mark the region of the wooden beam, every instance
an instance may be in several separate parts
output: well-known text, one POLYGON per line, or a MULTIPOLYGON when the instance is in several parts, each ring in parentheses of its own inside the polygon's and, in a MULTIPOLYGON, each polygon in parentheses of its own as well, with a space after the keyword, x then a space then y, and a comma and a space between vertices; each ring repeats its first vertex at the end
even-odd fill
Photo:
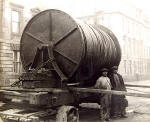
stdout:
POLYGON ((7 99, 15 99, 13 98, 18 99, 25 100, 29 100, 29 95, 24 93, 20 93, 16 91, 0 90, 0 100, 7 99))
POLYGON ((71 83, 67 84, 67 86, 77 86, 81 84, 79 83, 71 83))
POLYGON ((99 89, 87 88, 80 88, 70 87, 69 89, 72 91, 76 92, 87 93, 93 93, 100 94, 101 93, 108 94, 123 95, 137 97, 141 97, 150 98, 150 94, 136 93, 122 91, 110 90, 99 89))
POLYGON ((10 91, 21 92, 19 93, 24 92, 28 93, 31 92, 31 93, 34 92, 53 92, 51 93, 58 92, 62 92, 60 93, 65 92, 70 92, 66 89, 56 88, 35 88, 29 89, 25 88, 11 87, 1 87, 0 90, 0 94, 2 91, 6 91, 10 92, 8 91, 12 92, 10 91))

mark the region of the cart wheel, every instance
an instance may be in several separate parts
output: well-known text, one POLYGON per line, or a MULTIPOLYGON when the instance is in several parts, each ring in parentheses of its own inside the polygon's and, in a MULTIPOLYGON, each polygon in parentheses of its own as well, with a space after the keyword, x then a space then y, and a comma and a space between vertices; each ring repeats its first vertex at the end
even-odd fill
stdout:
POLYGON ((58 110, 56 117, 56 122, 79 122, 79 116, 77 108, 76 108, 72 106, 61 106, 58 110))

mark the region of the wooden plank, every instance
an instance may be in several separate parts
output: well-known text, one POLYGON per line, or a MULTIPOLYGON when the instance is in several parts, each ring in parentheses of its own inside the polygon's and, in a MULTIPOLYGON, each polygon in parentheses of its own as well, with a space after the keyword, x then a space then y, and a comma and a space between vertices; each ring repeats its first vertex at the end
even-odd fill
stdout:
POLYGON ((17 96, 28 97, 28 95, 24 93, 20 93, 16 91, 12 91, 0 90, 0 93, 4 94, 5 96, 5 94, 10 95, 17 96))
POLYGON ((13 57, 0 57, 0 60, 5 61, 13 61, 13 57))
POLYGON ((17 99, 22 101, 26 101, 30 104, 35 105, 46 105, 48 101, 44 98, 48 98, 50 95, 49 96, 48 92, 24 92, 26 93, 22 92, 12 91, 4 90, 0 90, 0 100, 5 101, 3 100, 9 99, 7 100, 17 99))
POLYGON ((67 86, 77 86, 81 84, 79 83, 71 83, 67 84, 67 86))
POLYGON ((25 92, 58 92, 56 93, 61 92, 70 92, 66 89, 54 88, 37 88, 29 89, 14 87, 0 87, 1 90, 7 90, 12 91, 25 92))
POLYGON ((29 100, 29 94, 24 93, 20 93, 15 91, 1 90, 0 91, 0 98, 1 100, 6 99, 15 99, 13 98, 18 99, 25 100, 29 100))
POLYGON ((0 52, 0 57, 9 57, 13 58, 13 53, 4 53, 0 52))
POLYGON ((48 120, 50 120, 50 118, 48 118, 49 117, 52 115, 56 114, 57 111, 52 109, 46 108, 47 109, 40 110, 36 110, 32 109, 34 110, 29 109, 29 112, 28 109, 9 109, 4 111, 0 111, 0 113, 3 119, 4 116, 5 120, 11 121, 10 120, 14 121, 14 120, 18 122, 19 121, 23 121, 21 120, 26 121, 31 121, 29 122, 33 121, 36 122, 41 121, 44 122, 49 122, 48 120), (46 117, 47 117, 47 118, 47 120, 45 121, 44 120, 45 119, 42 118, 46 117), (42 120, 43 119, 43 120, 43 121, 42 120))
POLYGON ((68 89, 72 90, 70 91, 85 93, 94 93, 98 94, 103 93, 108 94, 123 95, 129 96, 140 97, 150 98, 150 94, 135 93, 122 91, 110 90, 99 89, 87 88, 78 88, 72 87, 68 89))
POLYGON ((19 114, 15 114, 24 110, 21 109, 10 109, 0 112, 0 114, 2 114, 14 116, 19 116, 19 114))
POLYGON ((0 72, 13 72, 13 67, 3 67, 5 68, 1 67, 0 68, 0 72))
POLYGON ((7 65, 8 64, 13 65, 13 61, 9 61, 11 60, 7 61, 9 60, 2 60, 1 59, 0 64, 7 65))
POLYGON ((0 64, 0 67, 3 68, 12 68, 13 66, 13 64, 0 64))
POLYGON ((9 49, 10 50, 3 50, 5 49, 1 50, 0 48, 0 52, 3 53, 12 53, 13 51, 9 49))
POLYGON ((3 45, 10 46, 10 42, 8 43, 4 41, 1 41, 0 39, 0 44, 3 45))
POLYGON ((34 116, 38 116, 43 117, 41 116, 45 117, 43 116, 48 116, 56 114, 57 111, 52 109, 45 109, 47 110, 40 111, 29 113, 24 115, 24 117, 34 116))
MULTIPOLYGON (((0 113, 3 119, 4 117, 4 120, 11 121, 15 121, 26 120, 30 120, 30 122, 33 120, 28 118, 30 117, 27 117, 23 114, 18 114, 18 112, 23 112, 23 110, 19 109, 8 109, 10 110, 3 111, 1 112, 0 110, 0 113)), ((37 116, 36 119, 37 120, 38 120, 37 116)), ((32 118, 33 118, 33 117, 32 116, 32 118)))
POLYGON ((10 46, 6 46, 2 45, 4 46, 0 46, 0 50, 11 50, 10 46))

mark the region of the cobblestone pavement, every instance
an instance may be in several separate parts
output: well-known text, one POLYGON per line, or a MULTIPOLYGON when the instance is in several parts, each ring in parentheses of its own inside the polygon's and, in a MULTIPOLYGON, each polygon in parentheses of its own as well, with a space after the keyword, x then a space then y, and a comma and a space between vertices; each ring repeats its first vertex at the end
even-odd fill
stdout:
MULTIPOLYGON (((135 103, 135 107, 131 107, 133 108, 131 109, 128 108, 127 113, 128 111, 128 116, 127 118, 123 118, 113 119, 109 122, 150 122, 150 104, 145 104, 144 102, 144 105, 136 105, 135 103)), ((99 111, 98 109, 94 109, 88 108, 90 109, 85 108, 81 110, 80 111, 80 122, 100 122, 98 117, 99 115, 99 111)))
MULTIPOLYGON (((127 107, 128 118, 120 118, 111 120, 111 122, 150 122, 150 98, 135 97, 127 96, 127 97, 129 104, 128 109, 127 107)), ((99 110, 93 109, 84 109, 80 111, 80 122, 99 122, 98 116, 99 112, 99 110)), ((131 92, 135 92, 140 93, 146 92, 150 94, 150 88, 139 88, 135 87, 131 88, 132 87, 127 87, 127 91, 131 92)), ((150 87, 150 81, 136 81, 134 82, 127 82, 128 84, 145 85, 149 85, 150 87)), ((92 104, 88 105, 83 105, 85 108, 85 106, 93 108, 97 108, 98 106, 95 104, 92 104)))

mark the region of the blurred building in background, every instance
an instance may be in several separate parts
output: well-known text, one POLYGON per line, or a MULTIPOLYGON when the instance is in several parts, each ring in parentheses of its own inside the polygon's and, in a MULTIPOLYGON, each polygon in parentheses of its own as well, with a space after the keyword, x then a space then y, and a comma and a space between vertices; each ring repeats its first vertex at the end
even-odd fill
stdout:
MULTIPOLYGON (((117 37, 121 45, 122 49, 122 60, 120 65, 119 72, 128 80, 139 80, 148 79, 150 75, 150 23, 146 17, 141 10, 134 7, 130 7, 122 5, 121 10, 111 11, 98 11, 91 15, 78 18, 86 22, 92 24, 100 24, 105 26, 112 30, 117 37)), ((13 83, 18 77, 22 69, 20 58, 20 49, 19 45, 22 32, 26 24, 32 16, 47 8, 43 7, 42 9, 40 2, 36 2, 39 0, 0 0, 0 86, 5 85, 9 85, 13 83)))
POLYGON ((20 51, 19 53, 20 47, 19 47, 21 35, 24 28, 29 19, 40 11, 38 8, 34 8, 33 4, 27 4, 22 3, 27 1, 25 0, 4 0, 0 0, 0 86, 5 85, 9 85, 13 83, 18 77, 21 71, 22 71, 22 67, 20 59, 20 51))
POLYGON ((78 18, 85 22, 91 24, 100 24, 105 26, 112 30, 117 37, 120 43, 122 50, 122 58, 121 63, 119 68, 119 72, 123 75, 126 80, 126 81, 135 80, 141 80, 150 79, 150 30, 150 21, 148 21, 148 18, 144 15, 140 9, 132 8, 129 9, 124 11, 110 11, 112 12, 99 11, 92 15, 78 18))

